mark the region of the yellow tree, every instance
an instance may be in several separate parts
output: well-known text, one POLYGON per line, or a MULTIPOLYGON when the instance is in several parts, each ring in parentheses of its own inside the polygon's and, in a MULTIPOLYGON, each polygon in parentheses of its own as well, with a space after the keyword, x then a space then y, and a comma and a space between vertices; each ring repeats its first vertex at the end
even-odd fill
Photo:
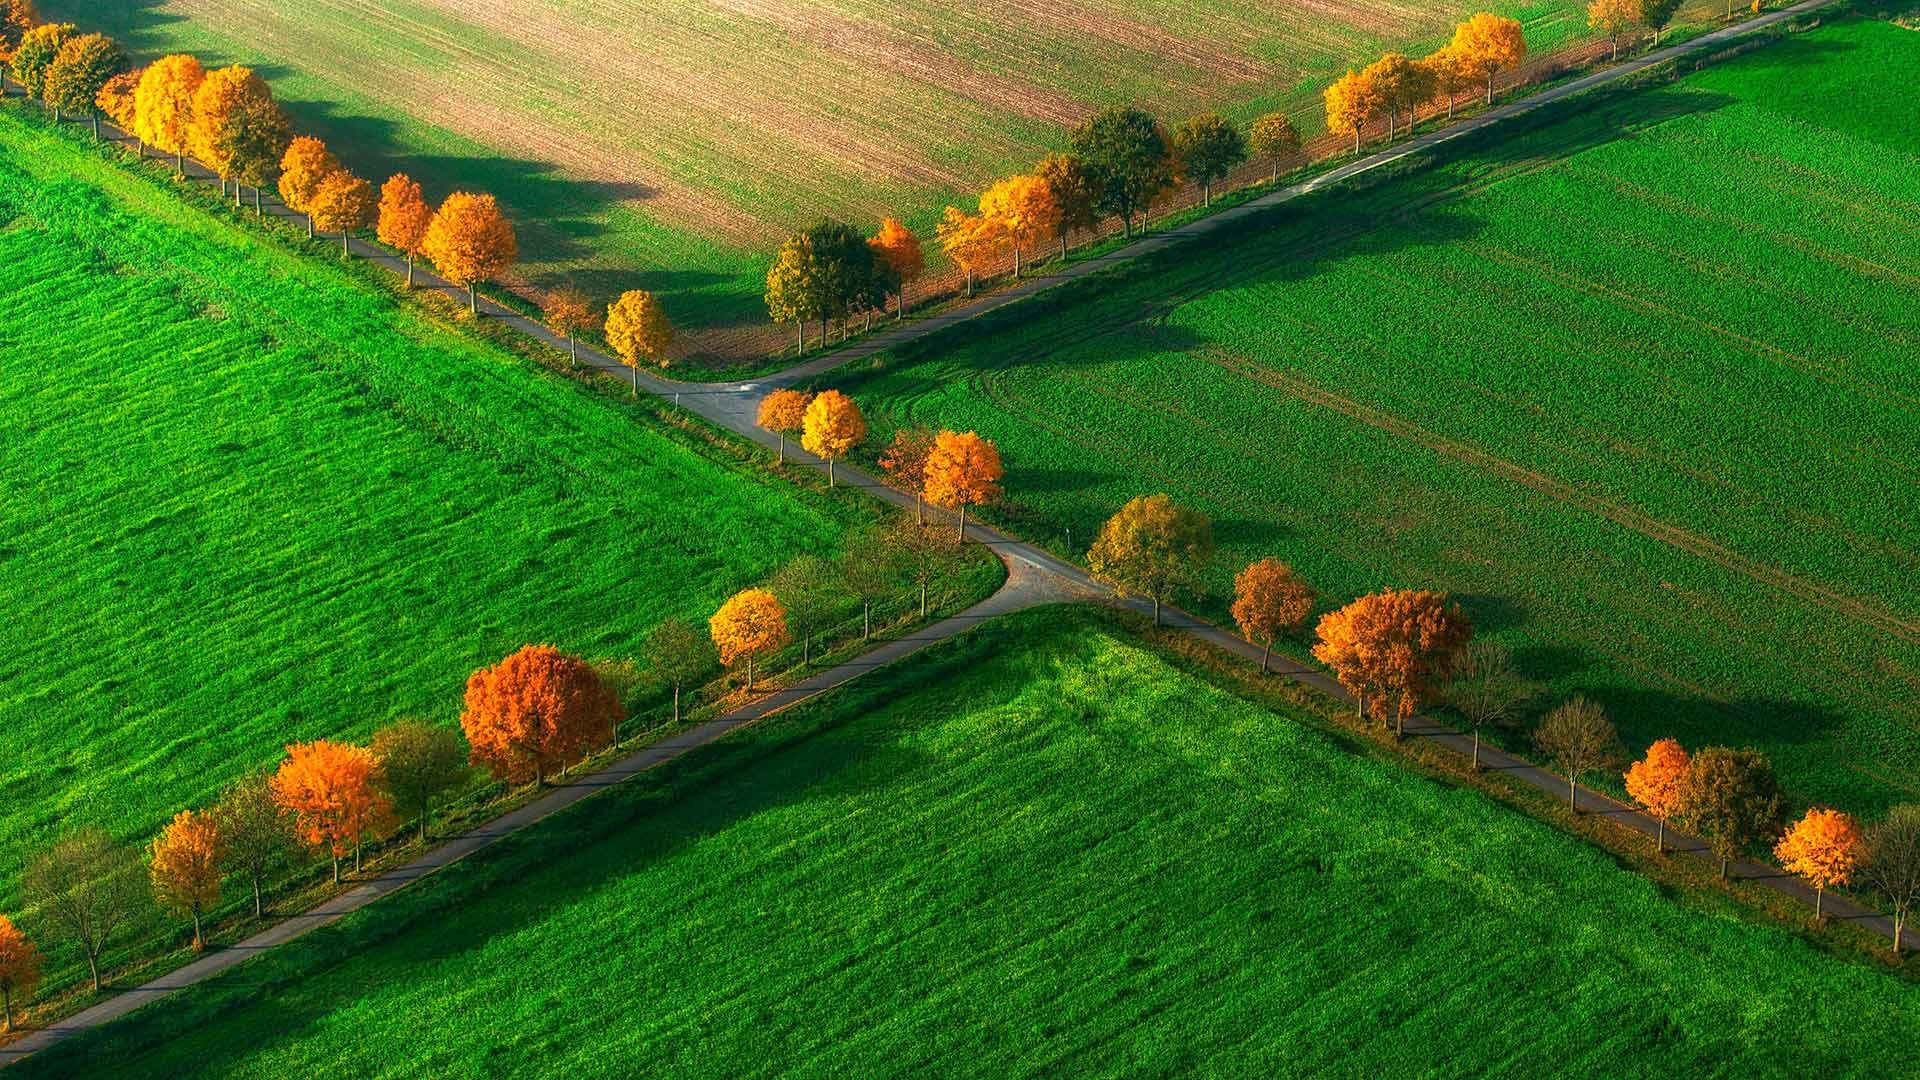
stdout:
POLYGON ((1477 78, 1475 71, 1458 50, 1448 45, 1430 54, 1420 62, 1426 71, 1435 94, 1446 97, 1448 119, 1453 119, 1459 93, 1473 86, 1477 78))
POLYGON ((924 498, 935 505, 958 510, 959 527, 956 538, 964 541, 967 507, 986 505, 998 499, 1002 493, 1000 484, 1004 471, 1000 455, 994 442, 973 432, 960 433, 941 431, 934 439, 922 466, 924 498))
POLYGON ((788 435, 804 431, 806 412, 813 398, 813 394, 793 389, 777 389, 766 395, 759 404, 756 421, 757 426, 778 436, 779 444, 777 464, 784 465, 784 451, 788 435))
POLYGON ((1664 833, 1668 820, 1679 811, 1691 757, 1676 739, 1664 738, 1651 744, 1644 758, 1632 764, 1624 775, 1625 788, 1631 798, 1657 820, 1656 852, 1664 854, 1664 833))
POLYGON ((1323 95, 1328 129, 1332 134, 1352 137, 1355 153, 1359 152, 1366 127, 1380 107, 1379 94, 1369 78, 1360 72, 1351 70, 1326 88, 1323 95))
POLYGON ((1397 135, 1398 117, 1402 111, 1407 113, 1409 131, 1415 121, 1417 107, 1433 95, 1433 80, 1426 67, 1396 51, 1385 55, 1363 71, 1361 76, 1370 81, 1376 92, 1379 106, 1389 120, 1389 142, 1397 135))
POLYGON ((1285 563, 1275 558, 1264 558, 1245 567, 1235 578, 1235 598, 1230 611, 1244 637, 1262 645, 1261 672, 1266 673, 1272 644, 1282 635, 1297 632, 1311 613, 1315 602, 1313 590, 1285 563))
POLYGON ((61 49, 75 34, 75 26, 71 23, 42 23, 25 30, 7 60, 13 78, 21 84, 30 98, 41 98, 45 90, 47 75, 61 49))
POLYGON ((1612 61, 1618 61, 1618 42, 1621 35, 1638 23, 1640 14, 1639 0, 1591 0, 1587 8, 1588 23, 1591 29, 1606 34, 1610 43, 1612 61))
POLYGON ((549 330, 567 340, 571 359, 577 360, 577 335, 583 331, 595 329, 603 324, 603 318, 582 291, 572 284, 557 287, 546 295, 542 303, 543 322, 549 330))
POLYGON ((835 463, 863 441, 868 433, 867 425, 857 405, 839 390, 827 390, 815 396, 804 412, 802 430, 802 447, 828 463, 830 487, 835 484, 835 463))
POLYGON ((755 588, 744 590, 732 597, 710 618, 709 630, 722 664, 731 668, 738 660, 746 663, 746 691, 751 694, 754 677, 754 663, 757 658, 776 651, 789 641, 789 633, 785 611, 777 597, 769 590, 755 588))
POLYGON ((966 296, 971 297, 977 272, 996 240, 995 225, 988 218, 968 214, 955 207, 950 206, 945 209, 943 220, 936 228, 936 239, 945 255, 964 272, 966 296))
POLYGON ((979 199, 980 217, 992 223, 992 231, 1011 246, 1015 279, 1020 276, 1024 248, 1052 239, 1060 223, 1060 209, 1047 182, 1036 175, 1017 175, 997 182, 979 199))
POLYGON ((350 246, 352 234, 368 225, 373 219, 377 203, 375 192, 370 182, 342 168, 325 177, 315 191, 308 205, 309 215, 315 226, 324 232, 339 232, 342 241, 343 257, 350 257, 350 246))
POLYGON ((895 287, 898 319, 903 319, 908 288, 924 271, 925 259, 918 236, 897 219, 890 217, 883 220, 879 232, 869 240, 878 262, 887 268, 895 287))
POLYGON ((161 151, 175 155, 177 171, 184 172, 184 155, 190 151, 189 138, 194 96, 206 74, 198 59, 190 55, 176 54, 157 59, 144 70, 135 93, 135 133, 137 138, 161 151))
POLYGON ((1160 623, 1162 602, 1203 581, 1215 547, 1209 518, 1199 512, 1177 505, 1167 494, 1133 498, 1104 524, 1087 557, 1092 573, 1124 593, 1143 594, 1152 600, 1155 626, 1160 623))
POLYGON ((379 241, 404 255, 407 267, 406 286, 410 290, 414 286, 416 264, 433 212, 424 199, 421 186, 406 174, 397 172, 382 185, 376 220, 376 236, 379 241))
POLYGON ((1500 72, 1514 69, 1524 59, 1526 51, 1522 26, 1518 20, 1483 12, 1458 25, 1450 46, 1473 78, 1485 81, 1487 105, 1492 103, 1495 76, 1500 72))
POLYGON ((1809 810, 1803 818, 1789 829, 1774 848, 1784 869, 1806 881, 1816 892, 1816 919, 1823 917, 1823 897, 1826 889, 1848 885, 1861 865, 1865 851, 1863 833, 1852 817, 1843 812, 1816 808, 1809 810))
POLYGON ((278 188, 283 204, 295 212, 305 215, 308 237, 314 236, 314 224, 311 209, 312 199, 326 178, 342 170, 339 161, 320 139, 309 136, 300 136, 291 140, 280 162, 278 188))
POLYGON ((495 278, 512 266, 518 257, 517 239, 514 229, 501 212, 494 196, 457 191, 448 197, 430 221, 421 249, 447 281, 468 291, 470 312, 477 314, 477 284, 495 278))
POLYGON ((3 1031, 13 1032, 13 1000, 30 1001, 40 982, 42 967, 41 956, 33 943, 6 915, 0 915, 0 1020, 4 1021, 3 1031))
POLYGON ((273 179, 290 141, 290 124, 265 81, 249 68, 235 66, 216 70, 205 77, 195 94, 188 139, 193 154, 216 173, 224 186, 233 182, 235 205, 239 205, 242 183, 254 187, 258 211, 260 188, 273 179))
POLYGON ((1251 127, 1248 137, 1249 150, 1254 157, 1268 161, 1272 170, 1272 181, 1277 182, 1282 162, 1300 153, 1301 139, 1291 119, 1284 113, 1274 112, 1259 117, 1251 127))
POLYGON ((201 921, 205 912, 218 904, 221 898, 225 844, 217 818, 211 813, 182 810, 151 843, 149 864, 151 881, 156 897, 163 903, 190 917, 193 930, 193 946, 196 951, 205 947, 201 921))
POLYGON ((670 363, 667 351, 674 339, 674 329, 660 304, 649 291, 631 290, 624 293, 609 307, 605 322, 605 334, 607 341, 623 364, 629 367, 633 375, 633 391, 636 399, 639 391, 638 370, 642 363, 652 363, 664 368, 670 363))

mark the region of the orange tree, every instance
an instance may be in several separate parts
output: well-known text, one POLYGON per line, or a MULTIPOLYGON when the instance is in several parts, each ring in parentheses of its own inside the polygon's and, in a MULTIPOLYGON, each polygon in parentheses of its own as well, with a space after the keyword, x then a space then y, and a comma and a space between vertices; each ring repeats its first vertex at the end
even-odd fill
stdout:
POLYGON ((630 290, 625 292, 609 307, 605 321, 605 337, 617 356, 632 371, 634 396, 639 393, 638 370, 644 362, 665 368, 669 362, 667 351, 674 339, 674 329, 657 299, 648 291, 630 290))
POLYGON ((1210 520, 1199 512, 1176 504, 1167 494, 1133 498, 1104 523, 1086 558, 1092 573, 1124 594, 1137 593, 1152 600, 1155 626, 1160 624, 1162 602, 1201 582, 1215 549, 1210 520))
POLYGON ((39 952, 31 940, 5 915, 0 915, 0 1021, 4 1022, 3 1030, 10 1033, 13 1029, 13 1001, 17 998, 24 1002, 30 1000, 40 981, 42 965, 39 952))
POLYGON ((283 204, 293 211, 305 215, 308 237, 314 236, 314 224, 311 212, 311 201, 325 180, 342 169, 339 161, 320 139, 309 136, 300 136, 291 140, 280 162, 278 188, 283 204))
POLYGON ((542 302, 542 317, 544 325, 554 334, 564 337, 568 344, 570 359, 577 361, 577 337, 580 332, 596 329, 603 324, 603 318, 582 290, 570 284, 564 284, 547 293, 542 302))
POLYGON ((184 155, 191 150, 188 137, 194 96, 205 76, 204 70, 198 59, 190 55, 176 54, 157 59, 144 70, 135 92, 135 136, 160 151, 175 155, 177 171, 184 171, 184 155))
POLYGON ((874 251, 877 261, 886 268, 897 299, 896 318, 904 318, 908 288, 924 272, 925 260, 919 237, 896 218, 889 217, 884 219, 877 234, 868 241, 874 251))
POLYGON ((1450 674, 1453 663, 1472 635, 1472 625, 1462 611, 1441 592, 1391 589, 1359 598, 1319 620, 1313 653, 1355 697, 1358 712, 1387 722, 1390 707, 1397 734, 1404 734, 1404 721, 1431 696, 1436 682, 1450 674))
POLYGON ((709 620, 710 635, 723 665, 730 667, 743 659, 746 666, 746 691, 752 693, 755 658, 773 653, 789 641, 789 633, 785 610, 776 596, 766 589, 752 588, 740 592, 725 602, 709 620))
POLYGON ((396 173, 382 185, 377 212, 376 236, 379 241, 403 255, 407 264, 406 288, 410 289, 414 286, 416 264, 433 212, 424 199, 420 185, 405 173, 396 173))
POLYGON ((788 434, 800 433, 804 427, 806 411, 813 398, 812 394, 794 389, 778 389, 767 394, 759 403, 756 421, 757 426, 778 436, 778 464, 784 464, 784 453, 788 434))
POLYGON ((936 435, 931 429, 921 426, 898 429, 891 443, 879 458, 878 463, 883 472, 899 487, 913 492, 915 499, 915 522, 925 524, 923 510, 927 465, 936 441, 936 435))
POLYGON ((493 195, 456 192, 448 197, 431 219, 420 249, 433 263, 443 279, 468 290, 470 312, 477 313, 477 284, 495 278, 512 266, 518 256, 517 239, 514 229, 501 212, 493 195))
POLYGON ((1823 893, 1830 888, 1845 886, 1852 881, 1865 856, 1864 835, 1853 818, 1840 810, 1810 808, 1803 818, 1787 830, 1775 847, 1775 854, 1784 868, 1812 885, 1816 892, 1816 919, 1823 917, 1823 893))
POLYGON ((1691 759, 1679 742, 1671 738, 1663 738, 1651 744, 1644 758, 1632 764, 1623 776, 1628 796, 1657 820, 1657 852, 1664 853, 1664 833, 1667 822, 1678 810, 1691 759))
POLYGON ((275 802, 293 818, 296 835, 311 848, 327 850, 331 854, 334 884, 340 882, 340 862, 351 849, 358 870, 362 843, 371 834, 385 827, 391 816, 391 802, 379 783, 378 761, 368 748, 323 739, 292 745, 270 783, 275 802))
MULTIPOLYGON (((95 100, 96 107, 109 119, 130 135, 134 133, 137 115, 136 93, 143 71, 126 71, 114 76, 103 85, 95 100)), ((136 139, 141 154, 144 158, 144 143, 136 139)))
POLYGON ((1450 46, 1466 70, 1470 71, 1475 79, 1484 80, 1487 105, 1492 103, 1495 77, 1499 72, 1514 69, 1524 59, 1526 51, 1522 26, 1518 20, 1483 12, 1476 14, 1457 26, 1450 46))
POLYGON ((967 508, 987 505, 1001 497, 1004 470, 997 447, 992 441, 973 432, 959 433, 943 430, 935 438, 927 453, 923 469, 923 491, 926 499, 938 506, 958 511, 958 539, 964 540, 967 508))
POLYGON ((1459 51, 1450 44, 1427 55, 1420 62, 1425 69, 1435 94, 1446 98, 1448 120, 1453 119, 1459 93, 1472 87, 1477 77, 1472 65, 1459 51))
POLYGON ((1314 592, 1286 563, 1274 558, 1263 558, 1243 568, 1235 578, 1235 598, 1230 611, 1244 637, 1262 645, 1261 671, 1266 673, 1272 644, 1282 635, 1298 631, 1311 613, 1315 600, 1314 592))
POLYGON ((591 747, 609 742, 626 713, 619 697, 585 661, 551 646, 529 644, 495 665, 474 672, 467 683, 461 726, 471 747, 471 761, 488 768, 494 777, 515 784, 529 779, 540 785, 553 765, 564 767, 585 756, 591 747))
POLYGON ((249 68, 234 66, 217 70, 207 75, 195 93, 188 135, 191 152, 221 178, 224 192, 226 183, 233 183, 235 206, 239 205, 242 183, 255 187, 257 211, 260 187, 273 179, 290 140, 290 124, 264 80, 249 68))
POLYGON ((163 904, 189 917, 193 927, 193 946, 196 951, 204 948, 202 921, 205 911, 217 905, 221 897, 226 844, 216 815, 183 809, 151 843, 149 863, 150 877, 156 898, 163 904))
POLYGON ((342 168, 323 178, 309 202, 309 218, 322 232, 339 232, 342 242, 343 257, 350 257, 350 244, 353 233, 366 227, 373 219, 377 204, 375 192, 370 182, 342 168))
POLYGON ((849 397, 837 390, 827 390, 815 396, 805 409, 802 428, 802 447, 828 463, 830 488, 835 484, 835 463, 864 440, 869 429, 858 407, 849 397))

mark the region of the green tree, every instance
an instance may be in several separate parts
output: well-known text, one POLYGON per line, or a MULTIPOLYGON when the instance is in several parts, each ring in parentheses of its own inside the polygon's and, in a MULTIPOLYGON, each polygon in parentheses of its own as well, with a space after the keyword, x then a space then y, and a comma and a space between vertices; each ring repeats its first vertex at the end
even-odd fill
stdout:
POLYGON ((1248 152, 1246 137, 1224 117, 1215 112, 1189 118, 1176 127, 1172 136, 1172 152, 1181 170, 1189 180, 1200 182, 1203 188, 1205 205, 1211 206, 1211 190, 1214 183, 1226 177, 1234 167, 1247 160, 1248 152))
POLYGON ((113 40, 101 34, 93 33, 70 38, 61 47, 47 68, 43 93, 45 102, 52 108, 57 119, 63 111, 88 116, 92 123, 93 134, 98 138, 100 110, 96 100, 107 82, 128 69, 127 55, 113 40))
POLYGON ((657 625, 645 642, 643 653, 649 673, 663 685, 671 686, 673 693, 673 723, 680 723, 683 687, 695 684, 713 670, 719 661, 711 639, 680 618, 668 618, 657 625))
POLYGON ((883 307, 891 286, 887 276, 881 273, 874 251, 860 232, 844 222, 822 220, 808 230, 808 248, 812 261, 811 277, 823 320, 837 317, 844 325, 853 311, 883 307))
POLYGON ((874 525, 855 533, 848 541, 840 561, 840 575, 848 590, 860 601, 862 608, 862 641, 869 640, 871 631, 871 612, 873 605, 895 591, 907 567, 907 556, 896 543, 892 532, 874 525))
POLYGON ((1777 779, 1769 760, 1759 750, 1709 747, 1692 756, 1682 789, 1676 818, 1686 828, 1703 838, 1721 862, 1721 878, 1726 878, 1730 862, 1756 842, 1770 838, 1778 829, 1782 806, 1777 779))
POLYGON ((805 324, 815 319, 821 320, 823 328, 822 347, 826 344, 824 331, 826 311, 816 280, 818 266, 813 256, 810 232, 801 232, 789 237, 778 251, 766 279, 765 301, 771 318, 777 323, 792 321, 796 326, 797 354, 806 349, 805 324))
POLYGON ((292 819, 273 796, 270 784, 273 770, 262 768, 228 785, 212 809, 226 847, 226 866, 247 878, 251 887, 256 917, 263 915, 263 887, 266 877, 292 853, 295 849, 292 819))
POLYGON ((1165 493, 1130 500, 1104 524, 1087 557, 1092 572, 1122 592, 1143 595, 1152 600, 1155 626, 1160 624, 1162 602, 1202 583, 1215 548, 1210 520, 1200 512, 1178 505, 1165 493))
POLYGON ((1094 184, 1080 159, 1070 154, 1054 153, 1040 161, 1034 171, 1052 190, 1059 215, 1057 232, 1062 260, 1068 255, 1070 233, 1076 230, 1091 230, 1099 223, 1099 212, 1094 184))
POLYGON ((380 766, 381 783, 396 806, 416 811, 418 836, 423 846, 428 842, 428 822, 433 802, 464 786, 469 777, 467 749, 458 730, 416 719, 402 719, 374 733, 370 746, 380 766))
POLYGON ((1681 4, 1681 0, 1639 0, 1638 20, 1654 34, 1654 47, 1658 47, 1663 33, 1676 15, 1681 4))
POLYGON ((834 563, 810 554, 801 554, 782 567, 769 582, 768 588, 785 608, 790 622, 803 636, 803 664, 811 665, 811 638, 824 624, 838 604, 847 594, 847 587, 834 563))
POLYGON ((1167 137, 1152 115, 1136 107, 1104 107, 1070 134, 1070 153, 1081 162, 1094 193, 1095 205, 1101 212, 1121 216, 1126 235, 1130 238, 1134 214, 1146 211, 1153 199, 1172 186, 1174 173, 1167 137))

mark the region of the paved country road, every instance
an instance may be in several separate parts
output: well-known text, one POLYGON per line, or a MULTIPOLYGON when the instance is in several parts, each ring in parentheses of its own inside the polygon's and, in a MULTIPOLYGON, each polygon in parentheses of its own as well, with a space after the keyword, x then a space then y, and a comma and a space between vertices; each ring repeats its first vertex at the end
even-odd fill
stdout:
MULTIPOLYGON (((252 956, 308 933, 611 786, 774 713, 969 629, 987 618, 1044 603, 1105 602, 1148 615, 1152 605, 1139 598, 1121 598, 1077 567, 1040 548, 988 527, 968 525, 968 540, 988 545, 1008 567, 1008 580, 995 595, 960 613, 573 780, 531 802, 246 939, 0 1047, 0 1067, 234 967, 252 956)), ((718 384, 683 383, 640 372, 637 386, 742 437, 771 448, 777 438, 754 425, 758 401, 771 388, 803 383, 834 368, 931 334, 1049 289, 1180 243, 1199 241, 1266 209, 1647 68, 1833 5, 1834 0, 1804 0, 1789 7, 1656 51, 1376 151, 1321 175, 1172 229, 1147 235, 1106 254, 1076 262, 909 324, 891 329, 765 378, 718 384)), ((1482 747, 1482 765, 1562 799, 1568 794, 1567 779, 1499 749, 1482 747)), ((1164 623, 1256 663, 1259 647, 1177 608, 1165 607, 1164 623)), ((1576 805, 1651 837, 1658 827, 1653 819, 1598 792, 1580 786, 1576 805)), ((1737 860, 1731 873, 1812 905, 1813 889, 1775 868, 1737 860)), ((536 321, 483 298, 482 314, 563 352, 569 345, 536 321)), ((1272 670, 1350 705, 1346 690, 1320 669, 1277 657, 1272 670)), ((902 508, 913 506, 912 497, 844 463, 837 470, 839 486, 855 488, 902 508)), ((1466 756, 1473 750, 1470 737, 1423 716, 1408 724, 1407 733, 1466 756)), ((1882 936, 1891 935, 1891 920, 1840 897, 1828 897, 1824 911, 1882 936)), ((636 379, 631 371, 604 353, 581 346, 580 360, 626 381, 636 379)), ((399 275, 407 273, 404 260, 356 240, 351 250, 399 275)), ((1676 851, 1707 853, 1699 839, 1668 829, 1668 841, 1676 851)), ((796 466, 825 471, 825 463, 789 445, 787 455, 796 466)), ((416 275, 421 288, 463 292, 422 269, 416 275)), ((267 212, 289 219, 301 217, 274 201, 267 212)), ((1920 931, 1908 929, 1902 938, 1910 948, 1920 947, 1920 931)), ((211 173, 189 161, 189 174, 210 181, 211 173)), ((126 134, 103 124, 101 129, 125 140, 126 134)))

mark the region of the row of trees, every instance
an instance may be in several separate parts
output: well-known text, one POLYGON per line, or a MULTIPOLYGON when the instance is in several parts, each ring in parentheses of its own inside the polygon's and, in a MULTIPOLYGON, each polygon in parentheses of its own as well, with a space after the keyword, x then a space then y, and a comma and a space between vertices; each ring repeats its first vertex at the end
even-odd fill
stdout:
POLYGON ((1396 136, 1403 113, 1407 130, 1413 129, 1419 107, 1444 96, 1450 118, 1461 93, 1483 83, 1487 104, 1492 104, 1496 75, 1517 68, 1527 54, 1521 23, 1513 19, 1480 12, 1457 26, 1451 42, 1424 58, 1414 59, 1398 52, 1390 52, 1362 70, 1350 70, 1325 89, 1323 96, 1329 132, 1352 138, 1355 152, 1360 150, 1365 130, 1380 119, 1387 121, 1389 142, 1396 136))
POLYGON ((925 270, 925 258, 919 237, 897 219, 887 218, 874 236, 864 237, 851 225, 826 219, 789 237, 777 252, 766 279, 765 303, 775 323, 794 322, 798 349, 805 351, 805 327, 814 321, 820 324, 822 346, 826 344, 832 322, 848 326, 856 313, 870 319, 872 311, 883 309, 889 297, 896 298, 896 318, 904 318, 909 288, 925 270))

